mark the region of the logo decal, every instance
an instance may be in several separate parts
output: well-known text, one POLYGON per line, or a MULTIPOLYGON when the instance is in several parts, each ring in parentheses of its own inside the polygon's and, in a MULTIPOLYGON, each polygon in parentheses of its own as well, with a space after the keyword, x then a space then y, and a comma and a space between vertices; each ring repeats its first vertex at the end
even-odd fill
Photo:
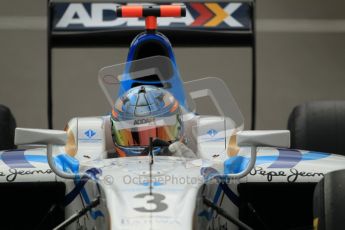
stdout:
POLYGON ((96 136, 96 132, 90 129, 85 132, 84 133, 90 140, 95 134, 96 136))
MULTIPOLYGON (((195 28, 204 29, 209 28, 214 29, 227 30, 231 29, 250 30, 251 28, 250 17, 251 19, 250 11, 251 5, 247 3, 225 2, 196 3, 198 2, 190 3, 187 2, 183 4, 186 6, 186 17, 166 18, 159 18, 158 23, 159 27, 187 27, 191 29, 195 28)), ((121 30, 121 27, 143 27, 145 24, 144 20, 139 18, 116 18, 116 7, 120 5, 115 3, 55 3, 53 6, 54 30, 84 30, 88 28, 99 29, 112 28, 117 27, 121 30)), ((148 5, 148 4, 153 5, 152 3, 141 3, 148 5)))
POLYGON ((218 131, 214 129, 212 129, 208 131, 207 134, 212 137, 215 137, 213 136, 217 135, 218 131))
POLYGON ((134 120, 134 125, 139 125, 149 123, 151 123, 155 121, 155 118, 153 117, 148 117, 150 118, 146 118, 134 120))

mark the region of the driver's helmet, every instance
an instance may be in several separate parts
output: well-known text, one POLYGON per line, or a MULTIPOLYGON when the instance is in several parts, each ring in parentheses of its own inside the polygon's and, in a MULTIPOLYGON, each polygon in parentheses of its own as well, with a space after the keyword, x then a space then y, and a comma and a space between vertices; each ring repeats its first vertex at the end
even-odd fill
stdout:
MULTIPOLYGON (((181 119, 181 109, 178 101, 167 90, 149 85, 142 85, 130 89, 115 101, 115 105, 112 111, 111 119, 113 140, 115 145, 115 150, 119 157, 130 156, 138 156, 142 154, 144 149, 148 147, 150 142, 150 137, 154 139, 159 139, 171 143, 182 139, 183 125, 181 119)), ((156 146, 153 150, 156 153, 161 150, 156 146)))

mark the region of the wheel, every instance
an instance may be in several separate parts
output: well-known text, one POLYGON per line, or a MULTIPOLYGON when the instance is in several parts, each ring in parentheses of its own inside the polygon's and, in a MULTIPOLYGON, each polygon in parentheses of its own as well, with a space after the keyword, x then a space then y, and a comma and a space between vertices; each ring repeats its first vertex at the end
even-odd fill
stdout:
POLYGON ((15 148, 14 141, 14 133, 16 126, 16 122, 9 108, 5 107, 7 106, 0 105, 0 150, 4 150, 11 149, 15 148))

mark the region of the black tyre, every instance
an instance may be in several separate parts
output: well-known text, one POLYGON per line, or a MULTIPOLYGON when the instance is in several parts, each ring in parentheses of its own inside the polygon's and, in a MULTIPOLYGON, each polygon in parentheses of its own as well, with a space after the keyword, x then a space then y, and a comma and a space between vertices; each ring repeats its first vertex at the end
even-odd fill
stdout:
POLYGON ((14 141, 14 133, 16 126, 16 122, 9 108, 5 107, 7 106, 0 105, 0 150, 12 149, 15 148, 14 141))

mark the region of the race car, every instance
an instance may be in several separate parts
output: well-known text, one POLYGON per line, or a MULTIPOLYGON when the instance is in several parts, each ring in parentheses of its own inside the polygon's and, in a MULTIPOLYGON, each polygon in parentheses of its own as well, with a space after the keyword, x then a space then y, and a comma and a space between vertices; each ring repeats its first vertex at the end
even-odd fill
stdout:
POLYGON ((14 228, 25 225, 29 229, 230 229, 281 229, 307 227, 312 224, 312 217, 306 209, 312 188, 326 173, 345 168, 345 158, 334 154, 290 149, 290 134, 287 130, 269 131, 243 131, 244 119, 226 84, 218 78, 207 78, 184 82, 178 71, 171 46, 166 37, 156 31, 156 17, 182 17, 185 10, 181 5, 141 6, 133 5, 118 7, 117 12, 119 17, 146 17, 146 31, 133 40, 126 63, 101 68, 98 77, 99 83, 109 103, 109 115, 97 117, 75 117, 68 122, 64 131, 21 128, 16 128, 15 143, 26 148, 1 152, 0 171, 1 191, 15 201, 32 189, 50 191, 47 195, 53 199, 44 202, 46 196, 31 194, 30 213, 21 214, 34 217, 35 221, 24 220, 22 225, 13 221, 12 212, 8 211, 2 222, 3 226, 14 228), (161 45, 166 52, 137 54, 139 45, 144 47, 148 43, 161 45), (44 212, 36 212, 34 207, 41 202, 49 204, 44 212), (294 213, 282 221, 287 216, 286 211, 292 211, 291 206, 296 206, 294 213))

